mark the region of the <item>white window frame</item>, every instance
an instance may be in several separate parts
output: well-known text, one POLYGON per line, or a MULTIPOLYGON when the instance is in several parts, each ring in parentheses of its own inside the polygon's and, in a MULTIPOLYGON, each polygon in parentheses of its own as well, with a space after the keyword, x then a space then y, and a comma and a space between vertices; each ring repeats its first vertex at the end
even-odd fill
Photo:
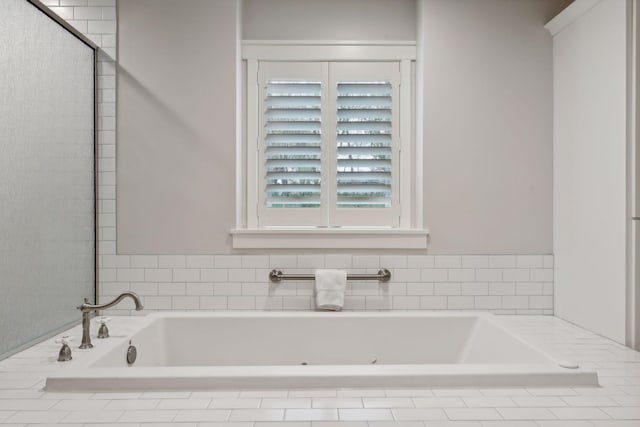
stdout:
POLYGON ((427 247, 428 230, 422 228, 421 214, 422 196, 417 190, 422 187, 415 181, 422 176, 422 162, 415 160, 415 156, 422 152, 421 138, 416 138, 412 118, 415 114, 413 91, 416 85, 412 84, 414 71, 413 64, 416 58, 416 42, 380 42, 266 41, 243 41, 241 51, 242 59, 246 68, 246 75, 242 82, 242 89, 237 91, 240 103, 245 104, 246 119, 238 129, 237 166, 239 170, 237 183, 236 228, 231 230, 233 247, 239 249, 276 248, 296 248, 351 249, 364 248, 423 249, 427 247), (259 61, 370 62, 394 61, 400 64, 401 83, 400 90, 400 172, 398 190, 401 203, 399 228, 386 227, 258 227, 257 213, 258 193, 261 182, 258 175, 257 133, 258 101, 258 89, 253 80, 258 74, 259 61))

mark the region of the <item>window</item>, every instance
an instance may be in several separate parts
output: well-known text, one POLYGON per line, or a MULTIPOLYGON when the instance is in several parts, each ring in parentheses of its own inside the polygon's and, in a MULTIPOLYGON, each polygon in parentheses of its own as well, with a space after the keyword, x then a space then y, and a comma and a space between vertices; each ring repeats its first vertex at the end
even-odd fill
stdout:
POLYGON ((257 120, 258 182, 257 227, 280 226, 375 226, 398 227, 400 223, 398 194, 400 138, 399 125, 399 62, 369 63, 335 62, 258 62, 258 116, 257 120))
MULTIPOLYGON (((235 243, 249 234, 303 236, 349 235, 353 231, 367 241, 367 234, 381 236, 391 233, 419 239, 418 246, 399 242, 397 247, 426 247, 426 231, 413 228, 415 200, 412 181, 414 175, 412 125, 412 59, 416 46, 355 47, 346 45, 334 46, 272 46, 264 45, 244 46, 243 54, 246 61, 246 164, 245 202, 242 217, 244 226, 234 231, 234 247, 290 247, 285 245, 246 246, 235 243)), ((319 247, 301 245, 299 239, 292 247, 319 247)))

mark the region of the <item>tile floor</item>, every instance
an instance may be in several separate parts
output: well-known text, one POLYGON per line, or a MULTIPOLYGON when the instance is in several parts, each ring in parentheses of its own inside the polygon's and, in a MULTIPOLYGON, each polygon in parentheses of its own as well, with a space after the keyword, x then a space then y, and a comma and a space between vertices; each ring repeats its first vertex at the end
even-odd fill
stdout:
POLYGON ((56 360, 58 344, 49 339, 0 363, 0 426, 34 426, 55 425, 96 427, 110 425, 132 427, 171 426, 192 427, 519 427, 640 427, 640 353, 551 316, 502 316, 505 320, 530 339, 598 371, 601 387, 565 388, 350 389, 238 390, 183 392, 87 393, 50 393, 42 390, 47 373, 59 369, 60 365, 56 360))

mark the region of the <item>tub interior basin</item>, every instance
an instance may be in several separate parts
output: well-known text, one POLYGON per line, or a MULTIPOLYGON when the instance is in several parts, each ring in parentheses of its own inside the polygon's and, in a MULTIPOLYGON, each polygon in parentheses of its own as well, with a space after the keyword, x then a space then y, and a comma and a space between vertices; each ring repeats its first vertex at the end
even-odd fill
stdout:
MULTIPOLYGON (((440 317, 430 316, 389 318, 377 316, 344 317, 325 313, 321 316, 289 318, 284 316, 254 317, 241 316, 209 317, 159 317, 135 335, 131 340, 137 349, 136 367, 187 366, 235 366, 280 365, 358 365, 373 363, 382 364, 448 364, 491 363, 495 364, 544 363, 549 359, 543 354, 483 317, 473 316, 440 317)), ((127 366, 120 346, 94 362, 91 367, 110 367, 127 366)))
POLYGON ((148 314, 129 334, 107 340, 94 340, 95 348, 82 354, 82 358, 66 366, 47 380, 47 389, 79 390, 160 389, 194 389, 230 387, 257 388, 270 387, 431 386, 506 386, 598 385, 596 373, 573 368, 573 363, 562 362, 542 349, 526 341, 500 323, 493 315, 486 313, 300 313, 178 313, 172 312, 148 314), (136 359, 132 365, 125 356, 130 346, 135 347, 136 359))

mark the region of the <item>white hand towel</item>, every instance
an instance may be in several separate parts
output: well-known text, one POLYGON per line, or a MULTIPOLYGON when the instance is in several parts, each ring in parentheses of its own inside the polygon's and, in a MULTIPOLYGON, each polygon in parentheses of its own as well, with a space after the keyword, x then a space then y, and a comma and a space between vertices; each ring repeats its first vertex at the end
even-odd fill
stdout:
POLYGON ((316 307, 320 310, 326 310, 339 311, 343 308, 347 276, 346 272, 341 270, 316 270, 315 275, 316 307))

